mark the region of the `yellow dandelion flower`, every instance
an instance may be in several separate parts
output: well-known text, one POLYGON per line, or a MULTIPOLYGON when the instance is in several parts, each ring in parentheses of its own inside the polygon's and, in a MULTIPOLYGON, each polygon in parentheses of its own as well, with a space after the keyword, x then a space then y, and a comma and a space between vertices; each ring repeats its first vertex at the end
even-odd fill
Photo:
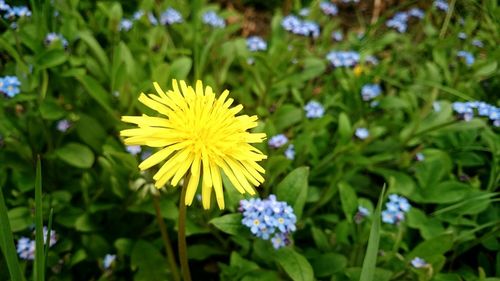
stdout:
POLYGON ((356 77, 358 77, 362 74, 364 70, 362 66, 358 64, 358 65, 354 67, 353 71, 356 77))
POLYGON ((168 181, 173 186, 177 185, 184 176, 189 172, 185 201, 185 205, 191 205, 200 181, 202 188, 202 202, 205 209, 210 208, 210 200, 213 188, 217 202, 220 209, 224 209, 224 196, 221 175, 222 171, 240 193, 256 194, 254 188, 264 182, 264 170, 257 162, 268 157, 250 143, 261 143, 267 136, 263 133, 251 133, 246 131, 257 126, 257 116, 235 115, 243 109, 242 105, 230 107, 234 100, 228 97, 229 91, 225 90, 217 99, 209 85, 204 89, 201 81, 197 81, 195 88, 186 85, 185 81, 172 81, 172 89, 165 93, 156 82, 152 83, 158 94, 140 94, 139 101, 162 115, 158 117, 144 115, 140 116, 123 116, 122 121, 135 124, 139 127, 120 131, 126 145, 144 145, 161 149, 139 164, 139 169, 145 170, 166 160, 153 177, 156 188, 162 188, 168 181))

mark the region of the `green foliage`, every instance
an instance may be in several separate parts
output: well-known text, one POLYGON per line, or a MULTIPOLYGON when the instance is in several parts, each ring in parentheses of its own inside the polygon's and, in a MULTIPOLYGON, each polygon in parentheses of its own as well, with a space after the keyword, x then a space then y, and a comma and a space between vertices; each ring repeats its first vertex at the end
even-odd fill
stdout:
POLYGON ((245 199, 223 174, 226 210, 203 210, 197 198, 187 212, 188 253, 194 280, 437 280, 494 281, 500 275, 500 141, 499 128, 475 109, 473 119, 467 122, 454 108, 455 103, 478 100, 499 107, 500 76, 498 42, 500 36, 499 1, 451 1, 447 14, 429 3, 411 1, 391 6, 372 21, 371 2, 347 3, 336 1, 340 14, 332 17, 321 12, 320 1, 239 1, 222 8, 207 1, 28 1, 32 16, 10 19, 0 10, 0 77, 17 76, 21 82, 20 93, 9 98, 0 86, 0 280, 172 280, 156 219, 152 196, 159 196, 160 210, 173 245, 176 243, 179 190, 169 186, 158 191, 153 185, 154 169, 140 172, 136 166, 158 148, 144 146, 138 154, 128 152, 118 133, 127 127, 119 120, 122 115, 157 114, 136 100, 141 93, 154 93, 153 80, 168 91, 172 79, 183 79, 192 84, 199 79, 213 88, 217 96, 227 88, 235 103, 245 106, 240 114, 259 116, 256 132, 267 133, 267 140, 284 133, 289 142, 280 148, 256 144, 269 158, 261 163, 266 170, 264 183, 258 188, 256 197, 265 198, 272 194, 295 209, 297 231, 289 234, 286 247, 275 250, 271 241, 259 239, 242 223, 240 200, 245 199), (317 38, 295 35, 283 29, 282 19, 290 13, 297 15, 301 8, 310 8, 309 15, 300 18, 317 22, 321 32, 317 38), (384 184, 388 193, 406 197, 412 207, 396 225, 379 221, 387 199, 380 198, 384 184), (394 14, 415 7, 423 8, 425 15, 421 20, 410 16, 406 32, 400 33, 385 25, 394 14), (354 67, 333 67, 325 56, 331 51, 358 51, 361 61, 354 67), (20 259, 15 246, 22 237, 37 241, 36 260, 20 259), (157 20, 170 5, 181 13, 184 22, 175 24, 153 24, 147 16, 150 12, 157 20), (226 28, 212 28, 203 23, 202 14, 212 9, 225 19, 226 28), (267 43, 267 50, 252 52, 246 45, 245 36, 260 34, 267 43), (307 118, 305 107, 310 101, 318 101, 326 110, 321 118, 307 118), (365 84, 380 84, 381 94, 368 102, 360 94, 365 84), (47 226, 57 232, 57 244, 43 246, 42 226, 47 226), (69 42, 65 48, 63 41, 44 42, 49 31, 60 34, 69 42), (456 54, 463 49, 476 58, 470 66, 456 54), (369 136, 364 140, 355 135, 357 128, 368 128, 369 136), (411 261, 418 256, 428 263, 422 268, 413 267, 411 261), (119 29, 122 19, 133 20, 131 30, 119 29), (117 255, 109 267, 104 264, 105 254, 117 255), (343 31, 343 40, 332 40, 331 32, 343 31), (134 20, 134 11, 143 10, 144 15, 134 20), (473 46, 473 39, 480 39, 484 47, 473 46), (368 62, 369 55, 378 58, 378 64, 368 62), (43 165, 33 168, 38 154, 43 165), (361 214, 360 207, 366 208, 370 214, 361 214), (290 157, 290 145, 294 146, 294 157, 290 157), (466 39, 458 39, 459 32, 465 33, 466 39))

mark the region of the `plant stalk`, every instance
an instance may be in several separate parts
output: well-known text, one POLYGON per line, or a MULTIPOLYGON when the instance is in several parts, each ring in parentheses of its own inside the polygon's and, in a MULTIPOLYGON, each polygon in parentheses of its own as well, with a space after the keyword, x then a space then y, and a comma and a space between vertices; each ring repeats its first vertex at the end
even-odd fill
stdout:
POLYGON ((190 174, 189 173, 185 176, 179 203, 179 210, 178 233, 178 242, 179 258, 181 266, 181 270, 184 281, 191 281, 191 278, 189 266, 187 253, 186 232, 186 206, 185 202, 186 192, 190 174))
POLYGON ((174 280, 177 281, 181 281, 177 265, 175 259, 170 239, 161 213, 159 195, 153 195, 152 197, 156 215, 157 222, 159 226, 162 238, 166 253, 169 267, 174 280))

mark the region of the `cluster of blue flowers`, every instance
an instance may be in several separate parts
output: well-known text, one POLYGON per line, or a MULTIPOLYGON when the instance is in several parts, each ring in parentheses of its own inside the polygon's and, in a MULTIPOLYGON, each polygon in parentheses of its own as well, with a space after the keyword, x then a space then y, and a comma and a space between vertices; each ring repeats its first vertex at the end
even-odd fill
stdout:
POLYGON ((248 49, 252 52, 261 51, 265 51, 267 48, 267 43, 261 37, 257 36, 251 36, 247 38, 246 43, 248 49))
POLYGON ((68 41, 60 34, 58 34, 53 32, 47 34, 44 40, 44 43, 48 46, 50 46, 53 42, 57 41, 61 42, 62 46, 65 48, 69 47, 68 46, 68 41))
POLYGON ((5 2, 4 0, 0 0, 0 12, 4 13, 3 17, 6 19, 13 20, 17 18, 26 17, 30 17, 31 15, 31 11, 25 6, 16 6, 12 7, 6 3, 5 2))
POLYGON ((269 139, 268 144, 271 147, 276 149, 281 147, 287 143, 288 143, 288 138, 283 134, 279 134, 269 139))
POLYGON ((295 34, 305 36, 311 36, 314 38, 318 37, 320 33, 320 29, 318 24, 312 21, 307 20, 303 20, 293 15, 289 15, 282 19, 281 25, 284 29, 295 34))
POLYGON ((183 18, 181 14, 176 10, 170 7, 169 6, 160 16, 160 23, 163 25, 170 25, 183 22, 183 18))
POLYGON ((500 127, 500 108, 486 103, 481 101, 474 101, 470 102, 454 102, 452 105, 453 110, 463 119, 466 121, 470 121, 474 116, 474 112, 475 114, 476 110, 478 115, 484 117, 488 117, 495 127, 500 127))
POLYGON ((433 4, 436 8, 445 12, 447 12, 449 8, 449 5, 447 1, 445 0, 435 0, 433 4))
POLYGON ((205 12, 202 16, 202 19, 203 23, 212 27, 219 28, 223 28, 225 27, 225 23, 224 19, 219 16, 213 11, 207 11, 209 12, 205 12))
POLYGON ((362 98, 364 101, 368 101, 373 99, 380 95, 382 90, 381 91, 381 87, 377 84, 367 84, 362 87, 361 94, 362 98))
POLYGON ((330 51, 327 55, 326 57, 329 62, 335 67, 350 67, 355 66, 358 62, 359 64, 360 57, 359 53, 354 51, 330 51))
POLYGON ((277 201, 275 195, 270 195, 268 199, 261 200, 260 198, 252 198, 248 200, 241 200, 239 210, 243 215, 242 224, 249 228, 250 230, 255 236, 265 240, 271 239, 274 248, 278 249, 287 245, 290 243, 289 235, 296 230, 296 217, 292 208, 285 202, 277 201))
POLYGON ((360 139, 363 140, 369 137, 369 133, 368 129, 364 128, 357 128, 355 131, 355 136, 360 139))
POLYGON ((398 12, 390 19, 386 22, 386 26, 388 27, 395 28, 398 32, 402 33, 406 32, 408 24, 408 21, 410 17, 414 17, 419 19, 423 18, 425 14, 424 13, 421 9, 417 8, 413 8, 406 12, 398 12))
MULTIPOLYGON (((149 21, 152 25, 158 25, 159 22, 163 25, 172 25, 178 23, 183 23, 183 18, 180 12, 170 7, 160 14, 160 19, 158 20, 152 12, 147 13, 147 17, 149 21)), ((142 10, 138 10, 133 14, 132 19, 123 19, 120 21, 119 30, 126 32, 130 30, 133 26, 134 22, 140 20, 146 13, 142 10)))
MULTIPOLYGON (((30 239, 26 237, 21 237, 17 242, 16 248, 18 254, 21 259, 28 260, 34 260, 35 254, 36 244, 35 240, 30 239)), ((49 240, 49 247, 51 247, 57 242, 56 233, 54 230, 51 230, 49 240)), ((43 240, 45 244, 45 242, 47 238, 48 233, 48 229, 45 227, 43 229, 43 240)))
POLYGON ((306 112, 306 117, 310 119, 319 118, 323 117, 324 113, 324 108, 321 103, 320 103, 316 101, 310 101, 305 105, 304 109, 306 112))
POLYGON ((467 66, 469 66, 473 64, 475 60, 473 54, 467 51, 462 50, 457 52, 457 57, 463 58, 464 59, 467 66))
POLYGON ((19 88, 21 84, 19 80, 16 76, 6 76, 4 77, 0 77, 0 92, 4 93, 9 97, 13 97, 19 93, 20 92, 20 88, 19 88))
POLYGON ((337 6, 333 3, 325 1, 322 1, 319 6, 322 11, 325 15, 329 15, 333 16, 338 14, 338 10, 337 6))
POLYGON ((389 224, 397 224, 405 219, 405 213, 408 212, 411 206, 406 198, 399 196, 395 194, 391 194, 389 197, 389 202, 386 203, 386 209, 382 213, 382 221, 389 224))

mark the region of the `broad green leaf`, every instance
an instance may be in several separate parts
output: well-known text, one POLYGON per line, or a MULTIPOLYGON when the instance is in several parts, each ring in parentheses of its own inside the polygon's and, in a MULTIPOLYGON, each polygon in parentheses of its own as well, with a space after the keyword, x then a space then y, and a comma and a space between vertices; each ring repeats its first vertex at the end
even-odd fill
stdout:
POLYGON ((298 219, 300 219, 307 197, 308 183, 309 167, 299 167, 291 172, 277 185, 275 193, 279 200, 285 201, 292 206, 296 215, 298 219))
MULTIPOLYGON (((98 59, 100 64, 103 69, 106 69, 110 66, 109 61, 107 56, 105 52, 98 42, 92 35, 89 31, 82 31, 77 34, 76 38, 79 38, 87 44, 94 54, 97 59, 98 59)), ((107 71, 104 72, 107 74, 107 71)))
POLYGON ((453 236, 450 234, 444 234, 422 242, 415 247, 407 256, 407 259, 411 259, 415 257, 419 257, 425 259, 430 256, 444 254, 452 248, 453 244, 453 236))
POLYGON ((66 53, 62 50, 54 49, 53 49, 40 53, 38 57, 36 63, 40 69, 44 69, 54 67, 64 63, 67 59, 66 53))
POLYGON ((169 280, 167 277, 166 266, 166 262, 164 258, 159 251, 158 248, 149 242, 142 240, 138 240, 133 248, 130 259, 131 267, 135 272, 134 279, 136 281, 144 281, 159 280, 157 281, 169 280))
POLYGON ((91 97, 101 106, 112 116, 116 116, 114 112, 110 105, 109 99, 110 95, 99 83, 99 82, 90 76, 85 75, 83 76, 78 76, 76 77, 82 84, 91 97))
POLYGON ((333 275, 334 273, 341 272, 346 268, 348 260, 345 256, 335 253, 330 252, 330 253, 323 254, 319 256, 312 259, 311 264, 314 270, 315 276, 320 277, 325 277, 333 275))
POLYGON ((447 182, 442 182, 436 185, 432 188, 427 189, 423 191, 423 196, 422 201, 428 203, 453 203, 465 199, 472 190, 472 188, 467 184, 456 181, 445 181, 447 182))
POLYGON ((352 127, 348 115, 343 112, 342 111, 339 115, 338 126, 338 131, 339 135, 342 140, 346 140, 352 137, 352 127))
POLYGON ((352 222, 353 217, 357 209, 358 201, 356 194, 354 190, 350 185, 345 182, 340 182, 338 185, 342 208, 346 217, 349 222, 352 222))
POLYGON ((314 276, 312 267, 305 257, 304 257, 292 249, 293 248, 285 247, 276 251, 275 256, 275 261, 279 264, 292 280, 297 281, 307 281, 314 280, 314 276))
POLYGON ((491 75, 497 70, 498 62, 494 60, 492 60, 478 68, 474 74, 475 77, 482 78, 486 76, 490 76, 491 75))
POLYGON ((49 120, 55 120, 60 119, 64 117, 65 113, 64 109, 60 107, 57 103, 49 98, 46 98, 41 104, 39 109, 41 114, 42 118, 49 120))
POLYGON ((30 210, 26 207, 18 207, 11 209, 8 211, 8 215, 10 223, 11 229, 14 232, 20 231, 26 229, 31 225, 33 224, 33 220, 32 219, 30 210))
POLYGON ((55 153, 60 159, 71 165, 75 167, 84 169, 92 167, 94 160, 94 155, 92 151, 87 146, 77 143, 72 142, 67 144, 64 146, 56 150, 55 153))
POLYGON ((179 57, 181 58, 177 58, 175 61, 174 60, 170 66, 170 79, 174 79, 181 80, 186 79, 186 78, 190 71, 192 66, 192 62, 191 58, 187 57, 179 57))
POLYGON ((276 130, 280 132, 289 127, 301 121, 303 116, 303 110, 294 106, 289 104, 285 104, 277 109, 273 116, 273 122, 275 126, 276 130))
POLYGON ((223 249, 214 245, 200 244, 196 244, 198 245, 192 245, 188 246, 188 255, 189 259, 194 260, 199 260, 203 261, 212 256, 223 256, 227 253, 223 249))
POLYGON ((226 233, 234 235, 240 235, 244 233, 245 233, 246 229, 242 224, 242 215, 237 213, 235 214, 228 214, 223 216, 217 217, 211 220, 210 219, 210 223, 220 230, 226 233))

